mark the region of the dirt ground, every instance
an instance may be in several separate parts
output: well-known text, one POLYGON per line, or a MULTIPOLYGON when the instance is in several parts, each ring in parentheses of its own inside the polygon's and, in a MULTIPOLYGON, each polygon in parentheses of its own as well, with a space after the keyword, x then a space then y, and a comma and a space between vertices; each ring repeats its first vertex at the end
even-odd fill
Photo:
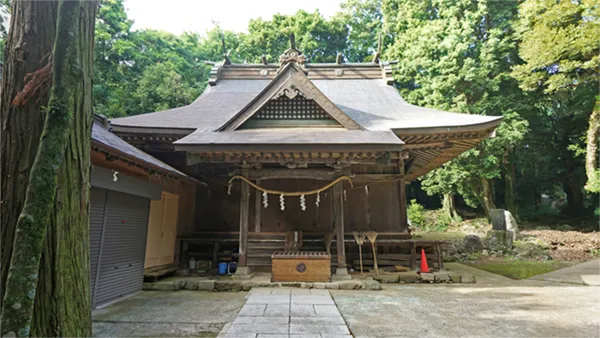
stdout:
POLYGON ((586 233, 574 231, 540 230, 525 230, 520 233, 523 235, 532 235, 540 239, 549 244, 551 248, 550 255, 554 260, 571 261, 588 261, 599 256, 593 256, 592 251, 600 249, 600 232, 592 232, 586 233))

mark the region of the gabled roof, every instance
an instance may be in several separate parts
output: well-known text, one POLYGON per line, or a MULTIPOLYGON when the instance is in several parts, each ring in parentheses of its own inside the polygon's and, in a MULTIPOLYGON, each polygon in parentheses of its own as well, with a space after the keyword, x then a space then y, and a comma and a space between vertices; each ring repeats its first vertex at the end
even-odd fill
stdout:
POLYGON ((340 109, 315 86, 306 76, 303 70, 295 63, 289 63, 284 66, 273 80, 255 97, 242 109, 226 123, 217 130, 220 131, 230 131, 238 129, 241 125, 271 101, 284 95, 290 99, 292 99, 299 95, 313 101, 321 107, 327 114, 341 125, 347 129, 362 129, 361 126, 354 121, 340 109))
POLYGON ((462 114, 415 106, 406 102, 393 85, 391 63, 379 62, 343 64, 340 57, 337 64, 305 64, 305 59, 293 45, 280 57, 280 64, 234 64, 224 62, 212 68, 208 88, 190 105, 164 111, 115 119, 111 121, 115 132, 122 133, 133 140, 153 134, 175 136, 174 149, 195 152, 257 150, 283 147, 287 149, 326 148, 356 149, 361 147, 383 151, 408 150, 409 156, 406 177, 411 180, 437 167, 473 147, 482 140, 492 136, 502 117, 462 114), (288 117, 283 114, 271 114, 270 108, 286 105, 273 105, 276 98, 294 98, 297 92, 311 104, 316 103, 326 114, 339 123, 336 128, 324 122, 312 121, 301 127, 292 123, 283 126, 279 123, 288 117), (278 123, 263 122, 275 115, 278 123), (260 116, 260 121, 248 122, 260 116))
MULTIPOLYGON (((484 124, 499 124, 501 117, 473 115, 447 112, 434 109, 415 106, 404 101, 396 89, 380 77, 368 76, 361 78, 315 78, 307 66, 309 73, 307 77, 316 88, 363 129, 374 131, 380 130, 434 128, 452 128, 484 124)), ((164 111, 113 119, 111 123, 116 132, 134 128, 161 129, 179 129, 183 131, 193 129, 199 132, 209 132, 217 130, 230 120, 264 90, 271 81, 260 76, 260 70, 264 69, 260 64, 252 70, 252 75, 232 76, 219 80, 215 86, 208 86, 201 96, 189 105, 164 111)), ((223 74, 230 72, 235 73, 237 65, 223 66, 223 74)), ((332 70, 345 68, 332 65, 332 70)), ((378 65, 368 65, 368 67, 380 69, 378 65)), ((244 71, 251 69, 244 64, 244 71)), ((277 69, 271 66, 271 72, 277 69)))

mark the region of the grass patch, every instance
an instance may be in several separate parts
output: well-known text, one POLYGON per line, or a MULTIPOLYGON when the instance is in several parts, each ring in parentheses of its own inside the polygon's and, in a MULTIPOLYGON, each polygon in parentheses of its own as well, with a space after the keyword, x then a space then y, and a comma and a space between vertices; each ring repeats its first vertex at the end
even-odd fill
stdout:
POLYGON ((473 263, 468 264, 479 269, 498 274, 514 279, 526 279, 538 275, 546 273, 566 267, 572 264, 567 262, 550 260, 551 261, 527 261, 512 259, 506 259, 502 260, 497 260, 473 263))

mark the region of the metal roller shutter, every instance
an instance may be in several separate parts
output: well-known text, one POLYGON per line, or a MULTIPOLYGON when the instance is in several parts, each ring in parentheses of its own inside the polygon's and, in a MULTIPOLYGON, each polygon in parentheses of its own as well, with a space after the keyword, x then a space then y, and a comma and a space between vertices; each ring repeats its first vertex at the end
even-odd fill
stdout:
POLYGON ((107 192, 107 190, 98 188, 91 188, 90 209, 90 280, 91 284, 92 306, 94 306, 93 302, 94 298, 95 284, 97 276, 97 270, 100 253, 103 226, 105 217, 105 207, 107 192))
POLYGON ((107 191, 104 230, 100 257, 98 282, 94 296, 94 306, 102 305, 142 290, 145 252, 150 200, 146 198, 136 196, 113 191, 107 191))

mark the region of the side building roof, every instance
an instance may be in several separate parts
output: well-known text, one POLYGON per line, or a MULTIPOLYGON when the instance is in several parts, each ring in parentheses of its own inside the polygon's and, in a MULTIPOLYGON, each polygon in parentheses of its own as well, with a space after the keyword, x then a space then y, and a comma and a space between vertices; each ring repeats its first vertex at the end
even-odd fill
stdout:
POLYGON ((92 129, 92 146, 96 147, 127 160, 133 162, 142 167, 162 173, 171 176, 195 183, 201 183, 193 178, 161 161, 137 148, 131 145, 109 130, 108 120, 95 114, 92 129))

